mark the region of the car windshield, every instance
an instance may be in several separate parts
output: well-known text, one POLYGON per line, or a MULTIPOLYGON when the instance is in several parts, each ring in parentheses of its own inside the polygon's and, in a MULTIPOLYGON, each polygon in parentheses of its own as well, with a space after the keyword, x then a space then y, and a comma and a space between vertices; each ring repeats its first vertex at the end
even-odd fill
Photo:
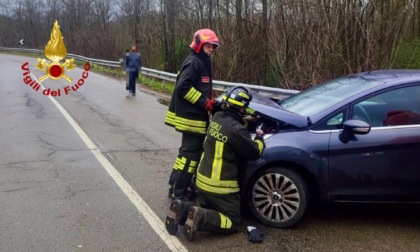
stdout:
POLYGON ((379 81, 366 79, 359 76, 349 76, 341 78, 335 79, 312 87, 288 98, 282 101, 280 104, 282 108, 291 112, 305 116, 312 116, 358 93, 376 86, 380 83, 379 81))

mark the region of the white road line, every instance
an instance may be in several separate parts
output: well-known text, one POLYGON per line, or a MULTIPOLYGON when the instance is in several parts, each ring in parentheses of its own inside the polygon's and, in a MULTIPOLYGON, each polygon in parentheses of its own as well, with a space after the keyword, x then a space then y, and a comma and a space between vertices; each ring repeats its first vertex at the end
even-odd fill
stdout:
MULTIPOLYGON (((176 237, 168 234, 165 225, 147 204, 129 184, 109 161, 104 156, 93 142, 66 110, 60 105, 56 99, 49 95, 48 97, 68 121, 86 145, 108 173, 111 177, 125 194, 144 217, 150 225, 168 247, 172 251, 188 251, 176 237)), ((43 91, 45 88, 31 72, 32 78, 38 81, 43 91)))

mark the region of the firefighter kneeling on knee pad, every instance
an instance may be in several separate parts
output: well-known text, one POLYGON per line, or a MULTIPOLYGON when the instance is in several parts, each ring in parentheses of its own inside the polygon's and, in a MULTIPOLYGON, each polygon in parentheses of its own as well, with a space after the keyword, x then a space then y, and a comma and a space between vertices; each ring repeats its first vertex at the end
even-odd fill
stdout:
POLYGON ((174 236, 177 231, 179 225, 184 225, 184 235, 189 241, 193 241, 198 231, 229 233, 234 233, 241 220, 240 211, 241 211, 240 202, 239 186, 237 178, 240 171, 239 165, 248 160, 255 160, 260 157, 265 147, 262 131, 258 131, 254 141, 250 133, 244 126, 243 116, 252 98, 250 91, 243 87, 238 86, 229 90, 223 98, 222 105, 222 111, 216 112, 210 123, 204 143, 204 149, 197 169, 196 186, 196 202, 187 202, 176 199, 172 200, 169 213, 166 219, 166 227, 168 232, 174 236))

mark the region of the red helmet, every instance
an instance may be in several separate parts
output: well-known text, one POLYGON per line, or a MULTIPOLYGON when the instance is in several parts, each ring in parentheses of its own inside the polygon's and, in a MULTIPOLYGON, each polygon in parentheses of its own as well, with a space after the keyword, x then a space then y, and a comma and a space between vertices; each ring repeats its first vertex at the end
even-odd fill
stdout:
POLYGON ((201 29, 195 32, 193 40, 190 46, 196 53, 199 53, 204 43, 211 43, 217 47, 221 46, 218 38, 214 31, 213 31, 209 29, 201 29))

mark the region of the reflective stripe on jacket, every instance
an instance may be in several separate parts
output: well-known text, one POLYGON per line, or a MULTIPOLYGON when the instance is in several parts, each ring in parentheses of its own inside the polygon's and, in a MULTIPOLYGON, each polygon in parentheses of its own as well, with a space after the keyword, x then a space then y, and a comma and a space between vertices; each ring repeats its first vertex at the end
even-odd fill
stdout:
POLYGON ((184 61, 182 68, 177 78, 177 82, 173 93, 171 101, 165 120, 165 124, 174 127, 179 131, 204 135, 206 132, 209 120, 208 112, 204 108, 207 100, 212 98, 212 72, 210 58, 202 52, 199 54, 191 51, 184 61))
POLYGON ((243 125, 243 121, 239 115, 230 111, 225 111, 221 112, 217 112, 211 120, 204 144, 204 149, 197 172, 197 176, 196 183, 197 187, 204 191, 217 194, 226 194, 239 192, 239 187, 237 179, 240 164, 244 164, 247 160, 254 160, 259 158, 262 153, 265 146, 263 139, 259 137, 252 141, 251 135, 243 125))

